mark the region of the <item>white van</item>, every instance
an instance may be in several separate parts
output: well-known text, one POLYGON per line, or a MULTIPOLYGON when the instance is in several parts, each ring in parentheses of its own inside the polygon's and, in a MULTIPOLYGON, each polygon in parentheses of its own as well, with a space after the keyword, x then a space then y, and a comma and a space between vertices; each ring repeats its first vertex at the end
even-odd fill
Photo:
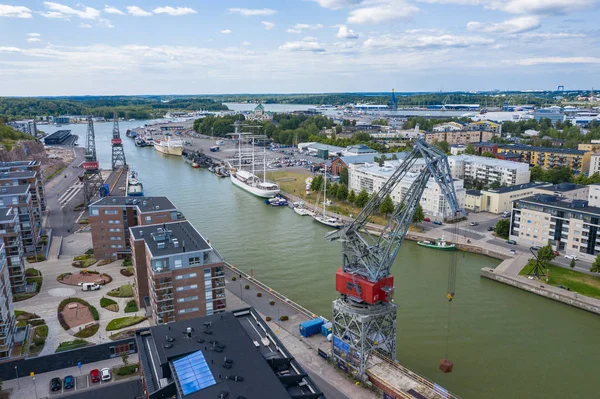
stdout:
POLYGON ((82 283, 81 286, 83 291, 88 291, 99 290, 101 286, 95 283, 82 283))

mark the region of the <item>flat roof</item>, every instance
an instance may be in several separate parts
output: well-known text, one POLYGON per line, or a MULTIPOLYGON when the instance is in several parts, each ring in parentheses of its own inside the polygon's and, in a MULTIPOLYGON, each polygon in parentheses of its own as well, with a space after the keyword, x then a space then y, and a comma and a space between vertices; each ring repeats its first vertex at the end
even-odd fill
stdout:
POLYGON ((587 200, 567 200, 556 196, 545 194, 539 194, 517 200, 518 201, 532 203, 534 204, 565 209, 571 211, 576 211, 586 213, 593 215, 600 215, 600 207, 589 206, 587 200))
POLYGON ((347 165, 354 163, 361 163, 374 162, 374 157, 380 157, 385 154, 387 160, 391 160, 395 154, 397 159, 405 159, 409 153, 405 152, 400 152, 398 153, 391 153, 381 154, 377 153, 358 155, 343 156, 339 157, 343 162, 347 165))
POLYGON ((153 257, 166 256, 187 252, 202 251, 211 249, 211 247, 198 231, 193 227, 189 221, 182 221, 178 222, 168 223, 154 225, 141 226, 131 227, 130 229, 132 236, 135 240, 144 240, 153 257))
POLYGON ((185 399, 218 398, 221 393, 227 393, 227 398, 270 399, 300 398, 304 395, 318 394, 314 398, 323 397, 319 389, 289 353, 269 328, 252 308, 244 309, 155 326, 138 330, 136 334, 137 346, 140 352, 141 366, 150 395, 161 390, 172 392, 175 385, 178 398, 182 397, 183 390, 179 381, 181 372, 174 363, 190 354, 201 355, 207 363, 202 374, 212 374, 215 383, 185 395, 185 399), (278 376, 277 371, 287 370, 284 376, 278 376), (191 328, 191 334, 187 333, 187 328, 191 328))
POLYGON ((524 184, 518 185, 505 187, 501 187, 497 189, 489 189, 484 191, 495 193, 501 193, 499 194, 505 193, 527 189, 534 188, 542 187, 547 185, 551 183, 537 182, 531 182, 524 184))
POLYGON ((30 160, 32 161, 16 161, 4 162, 0 162, 0 168, 10 167, 21 166, 29 167, 34 166, 38 166, 40 165, 40 161, 34 160, 30 160))
POLYGON ((4 223, 12 221, 14 221, 17 216, 17 214, 12 210, 15 208, 0 208, 0 223, 4 223))
POLYGON ((586 185, 564 182, 565 183, 561 183, 545 187, 540 187, 539 189, 541 190, 555 192, 567 192, 569 191, 581 189, 587 187, 586 185))
POLYGON ((143 213, 160 211, 171 210, 175 210, 177 209, 173 203, 166 197, 135 197, 113 196, 109 196, 100 199, 89 206, 98 206, 109 207, 114 206, 118 207, 129 206, 135 206, 143 213))
POLYGON ((474 155, 461 154, 459 155, 453 155, 448 157, 449 161, 452 160, 460 160, 489 166, 493 166, 510 168, 529 169, 529 165, 528 164, 506 160, 474 155))
POLYGON ((4 180, 21 179, 33 178, 36 176, 37 172, 33 170, 27 170, 25 171, 3 171, 5 172, 0 171, 0 180, 4 180))
POLYGON ((479 196, 481 196, 481 190, 466 190, 466 195, 479 196))
POLYGON ((521 145, 499 145, 499 148, 503 149, 512 150, 530 151, 539 152, 561 153, 577 155, 584 155, 587 151, 571 149, 566 148, 544 147, 540 147, 521 145))
POLYGON ((22 185, 1 186, 0 189, 0 196, 13 195, 24 195, 29 193, 30 185, 28 184, 24 184, 22 185))

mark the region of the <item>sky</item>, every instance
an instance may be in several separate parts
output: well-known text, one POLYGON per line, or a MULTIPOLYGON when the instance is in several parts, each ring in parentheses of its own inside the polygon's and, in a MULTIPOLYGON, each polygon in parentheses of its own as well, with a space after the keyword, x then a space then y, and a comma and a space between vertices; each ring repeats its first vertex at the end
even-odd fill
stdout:
POLYGON ((566 90, 600 88, 600 0, 104 0, 51 1, 0 0, 0 96, 264 93, 297 93, 398 91, 554 90, 561 84, 566 90))

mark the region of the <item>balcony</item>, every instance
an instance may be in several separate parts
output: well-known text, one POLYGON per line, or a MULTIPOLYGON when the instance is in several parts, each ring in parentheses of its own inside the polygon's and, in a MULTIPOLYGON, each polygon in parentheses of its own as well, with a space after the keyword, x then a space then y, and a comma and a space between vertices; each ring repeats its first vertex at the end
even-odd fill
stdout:
POLYGON ((173 301, 174 296, 172 291, 168 292, 162 292, 162 291, 158 293, 154 292, 153 291, 153 296, 156 303, 162 302, 173 301))
POLYGON ((168 280, 160 282, 156 281, 157 280, 152 280, 152 284, 155 291, 162 290, 170 290, 172 293, 173 284, 172 280, 168 280))
POLYGON ((170 314, 174 314, 174 305, 165 305, 163 306, 158 306, 154 307, 155 313, 155 314, 160 315, 170 314))

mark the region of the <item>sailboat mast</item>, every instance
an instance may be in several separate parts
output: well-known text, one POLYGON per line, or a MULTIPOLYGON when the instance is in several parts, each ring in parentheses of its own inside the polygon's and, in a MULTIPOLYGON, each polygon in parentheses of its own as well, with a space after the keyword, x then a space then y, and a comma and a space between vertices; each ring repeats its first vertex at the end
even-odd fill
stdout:
POLYGON ((266 135, 263 142, 263 182, 266 182, 266 135))
MULTIPOLYGON (((252 171, 253 177, 255 174, 255 156, 254 158, 255 150, 255 144, 254 140, 255 140, 253 137, 252 142, 252 171)), ((254 177, 253 178, 254 180, 254 177)))
POLYGON ((327 201, 326 197, 327 175, 327 167, 325 164, 324 182, 324 193, 323 212, 323 217, 326 217, 326 205, 327 201))

